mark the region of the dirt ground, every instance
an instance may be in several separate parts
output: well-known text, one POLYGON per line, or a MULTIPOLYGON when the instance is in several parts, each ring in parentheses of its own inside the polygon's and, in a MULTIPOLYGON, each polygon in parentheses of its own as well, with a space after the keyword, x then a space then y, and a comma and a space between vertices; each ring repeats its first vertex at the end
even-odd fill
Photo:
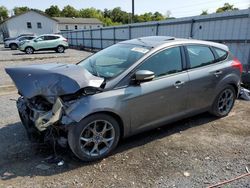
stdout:
MULTIPOLYGON (((112 155, 101 161, 93 163, 85 163, 81 162, 74 157, 68 149, 64 150, 58 151, 58 155, 65 161, 62 166, 45 162, 47 158, 53 153, 50 149, 41 145, 31 144, 28 140, 24 129, 19 119, 15 105, 15 101, 9 99, 17 99, 17 94, 0 95, 0 187, 33 187, 37 188, 50 187, 143 187, 176 187, 180 188, 201 187, 207 187, 214 184, 240 175, 246 173, 246 167, 250 168, 250 103, 242 100, 237 100, 232 112, 225 118, 218 119, 206 113, 190 118, 182 120, 172 124, 122 140, 117 148, 112 155)), ((221 187, 244 188, 250 187, 250 176, 248 176, 221 187)), ((63 60, 68 60, 73 59, 72 54, 78 55, 79 59, 83 51, 71 50, 65 53, 70 57, 63 60)), ((63 57, 61 57, 37 61, 44 63, 44 62, 58 60, 63 57)), ((11 61, 0 61, 1 69, 11 61)), ((27 60, 27 65, 34 62, 31 60, 27 60)), ((0 74, 1 80, 5 75, 0 74)), ((0 52, 1 55, 8 52, 0 52)))
POLYGON ((49 51, 35 52, 34 54, 28 55, 18 50, 12 50, 4 48, 3 45, 0 45, 0 86, 3 85, 12 84, 12 82, 8 75, 5 72, 4 68, 8 67, 12 67, 26 65, 36 64, 53 63, 58 63, 56 62, 65 63, 76 63, 90 55, 92 54, 88 52, 69 49, 65 51, 65 53, 60 54, 53 51, 49 51))

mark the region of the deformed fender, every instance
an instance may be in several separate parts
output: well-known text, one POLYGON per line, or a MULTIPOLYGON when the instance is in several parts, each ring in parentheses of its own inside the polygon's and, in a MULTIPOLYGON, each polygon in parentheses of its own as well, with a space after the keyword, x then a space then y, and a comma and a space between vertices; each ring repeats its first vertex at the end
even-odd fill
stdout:
POLYGON ((99 94, 88 96, 83 97, 75 102, 65 109, 65 114, 71 119, 76 122, 79 122, 84 118, 92 114, 100 112, 109 112, 115 114, 121 118, 123 123, 124 129, 124 135, 126 135, 126 133, 130 131, 130 115, 128 111, 123 110, 127 108, 125 107, 126 103, 121 102, 122 100, 121 98, 125 96, 120 94, 116 95, 106 94, 109 92, 105 92, 99 94))

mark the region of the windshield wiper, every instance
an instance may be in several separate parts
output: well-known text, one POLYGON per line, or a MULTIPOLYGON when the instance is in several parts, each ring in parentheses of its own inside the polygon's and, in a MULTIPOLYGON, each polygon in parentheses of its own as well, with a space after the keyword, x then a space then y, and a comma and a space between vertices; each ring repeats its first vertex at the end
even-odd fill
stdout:
POLYGON ((91 67, 93 71, 96 76, 100 77, 99 73, 98 72, 96 67, 91 59, 89 59, 89 62, 91 67))

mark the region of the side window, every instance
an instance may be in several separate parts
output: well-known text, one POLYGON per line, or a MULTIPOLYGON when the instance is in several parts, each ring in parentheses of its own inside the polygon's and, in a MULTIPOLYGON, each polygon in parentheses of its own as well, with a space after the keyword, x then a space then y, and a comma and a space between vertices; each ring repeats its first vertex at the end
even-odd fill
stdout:
POLYGON ((188 45, 187 47, 186 45, 188 56, 189 56, 190 64, 190 68, 194 68, 204 66, 213 63, 215 59, 213 54, 209 47, 208 46, 196 45, 188 45))
POLYGON ((30 29, 32 28, 32 26, 31 22, 27 22, 27 28, 30 29))
POLYGON ((45 34, 44 39, 45 40, 50 40, 50 36, 46 36, 45 34))
POLYGON ((25 37, 21 37, 17 40, 20 41, 22 41, 26 39, 25 37))
POLYGON ((37 28, 40 29, 42 28, 42 26, 41 22, 37 22, 37 28))
POLYGON ((182 64, 180 48, 179 47, 175 47, 173 48, 167 49, 158 53, 154 55, 148 59, 141 65, 139 66, 139 70, 149 70, 155 73, 155 77, 165 76, 165 75, 182 71, 182 64))
POLYGON ((226 59, 228 55, 228 52, 218 48, 214 48, 215 51, 218 56, 219 57, 215 60, 218 62, 218 61, 222 61, 226 59))
POLYGON ((37 41, 41 41, 45 40, 45 36, 40 36, 42 37, 39 37, 35 40, 37 41))

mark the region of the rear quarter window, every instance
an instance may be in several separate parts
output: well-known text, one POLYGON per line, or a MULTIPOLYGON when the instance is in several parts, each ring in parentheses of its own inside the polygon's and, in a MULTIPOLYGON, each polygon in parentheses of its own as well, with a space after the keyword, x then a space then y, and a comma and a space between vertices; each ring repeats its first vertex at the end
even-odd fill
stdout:
POLYGON ((224 50, 217 48, 213 47, 214 50, 217 55, 216 62, 225 60, 228 56, 228 52, 224 50))

